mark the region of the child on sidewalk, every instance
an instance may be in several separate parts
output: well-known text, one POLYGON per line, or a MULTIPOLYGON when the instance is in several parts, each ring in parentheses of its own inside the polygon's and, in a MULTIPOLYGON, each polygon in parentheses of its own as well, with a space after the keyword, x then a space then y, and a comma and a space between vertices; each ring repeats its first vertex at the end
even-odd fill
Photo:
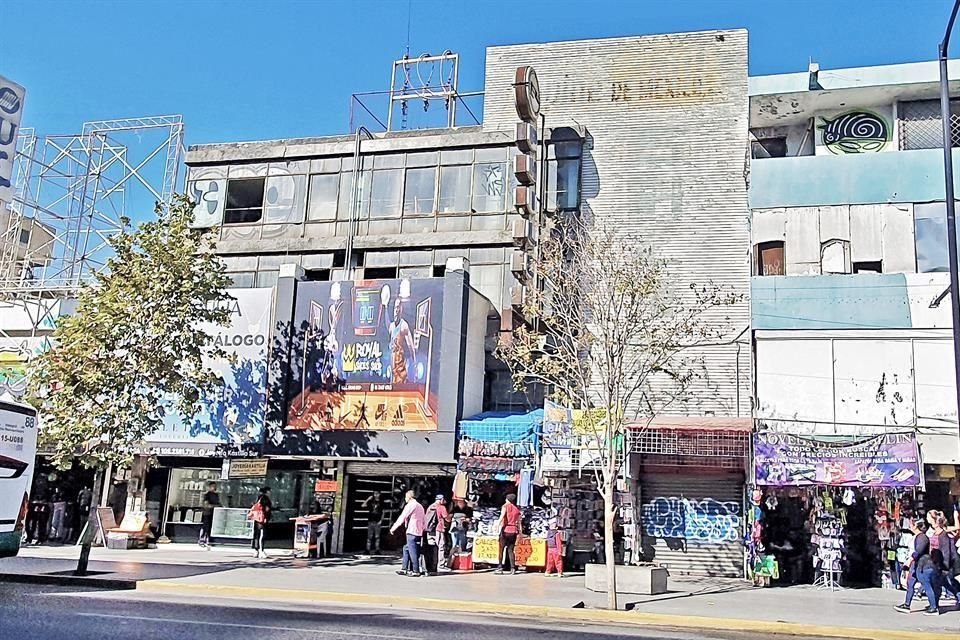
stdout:
POLYGON ((558 577, 563 578, 563 558, 564 554, 563 545, 563 535, 558 526, 558 521, 556 517, 552 517, 549 522, 546 542, 547 548, 547 553, 545 575, 550 576, 555 567, 558 577))

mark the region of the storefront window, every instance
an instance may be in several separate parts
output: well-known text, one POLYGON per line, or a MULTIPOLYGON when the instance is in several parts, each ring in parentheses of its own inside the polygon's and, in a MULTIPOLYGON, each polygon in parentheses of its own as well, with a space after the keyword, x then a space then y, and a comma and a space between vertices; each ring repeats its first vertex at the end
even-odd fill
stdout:
POLYGON ((167 514, 167 525, 190 526, 200 527, 203 496, 210 482, 216 483, 222 509, 232 513, 215 514, 213 536, 218 537, 245 537, 241 533, 246 530, 246 512, 258 497, 260 487, 269 486, 274 507, 272 519, 274 523, 286 522, 290 518, 298 515, 298 501, 297 488, 299 472, 289 471, 268 471, 266 478, 244 478, 221 480, 221 471, 217 469, 172 469, 167 514))

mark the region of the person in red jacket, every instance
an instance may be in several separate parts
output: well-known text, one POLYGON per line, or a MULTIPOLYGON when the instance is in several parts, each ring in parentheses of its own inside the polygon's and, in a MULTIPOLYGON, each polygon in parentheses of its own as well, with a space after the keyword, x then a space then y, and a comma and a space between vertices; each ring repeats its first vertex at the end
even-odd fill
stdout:
POLYGON ((556 518, 552 518, 549 523, 546 543, 547 551, 545 575, 548 576, 552 575, 552 571, 556 569, 556 575, 561 578, 563 577, 563 560, 564 554, 563 539, 563 535, 558 526, 558 522, 556 518))

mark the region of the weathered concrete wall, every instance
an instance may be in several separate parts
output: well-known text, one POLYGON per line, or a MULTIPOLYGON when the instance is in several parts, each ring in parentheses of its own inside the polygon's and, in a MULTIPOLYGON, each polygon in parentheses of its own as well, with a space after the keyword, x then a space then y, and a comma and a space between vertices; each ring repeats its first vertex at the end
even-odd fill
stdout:
MULTIPOLYGON (((487 49, 484 130, 510 130, 517 119, 511 94, 515 67, 529 63, 537 69, 547 126, 581 125, 590 135, 584 159, 582 181, 584 214, 628 232, 642 234, 669 262, 678 287, 685 289, 689 283, 720 282, 748 294, 750 269, 747 192, 744 174, 748 143, 747 32, 732 30, 495 47, 487 49)), ((727 345, 703 350, 711 381, 698 390, 696 402, 675 410, 685 414, 750 415, 749 348, 727 345)), ((747 299, 728 311, 730 339, 749 325, 749 304, 747 299)))

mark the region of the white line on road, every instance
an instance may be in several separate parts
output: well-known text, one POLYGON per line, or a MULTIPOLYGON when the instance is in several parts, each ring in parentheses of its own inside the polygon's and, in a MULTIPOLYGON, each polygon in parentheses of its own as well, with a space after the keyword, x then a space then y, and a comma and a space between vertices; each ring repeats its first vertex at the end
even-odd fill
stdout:
MULTIPOLYGON (((160 622, 166 624, 174 623, 250 629, 277 631, 288 631, 319 634, 330 636, 351 636, 369 638, 372 633, 363 633, 340 631, 332 632, 328 629, 314 629, 266 625, 244 624, 177 619, 173 618, 166 618, 80 612, 75 615, 90 617, 131 620, 151 622, 160 622)), ((376 637, 387 640, 423 640, 418 636, 383 635, 378 633, 376 637)))

